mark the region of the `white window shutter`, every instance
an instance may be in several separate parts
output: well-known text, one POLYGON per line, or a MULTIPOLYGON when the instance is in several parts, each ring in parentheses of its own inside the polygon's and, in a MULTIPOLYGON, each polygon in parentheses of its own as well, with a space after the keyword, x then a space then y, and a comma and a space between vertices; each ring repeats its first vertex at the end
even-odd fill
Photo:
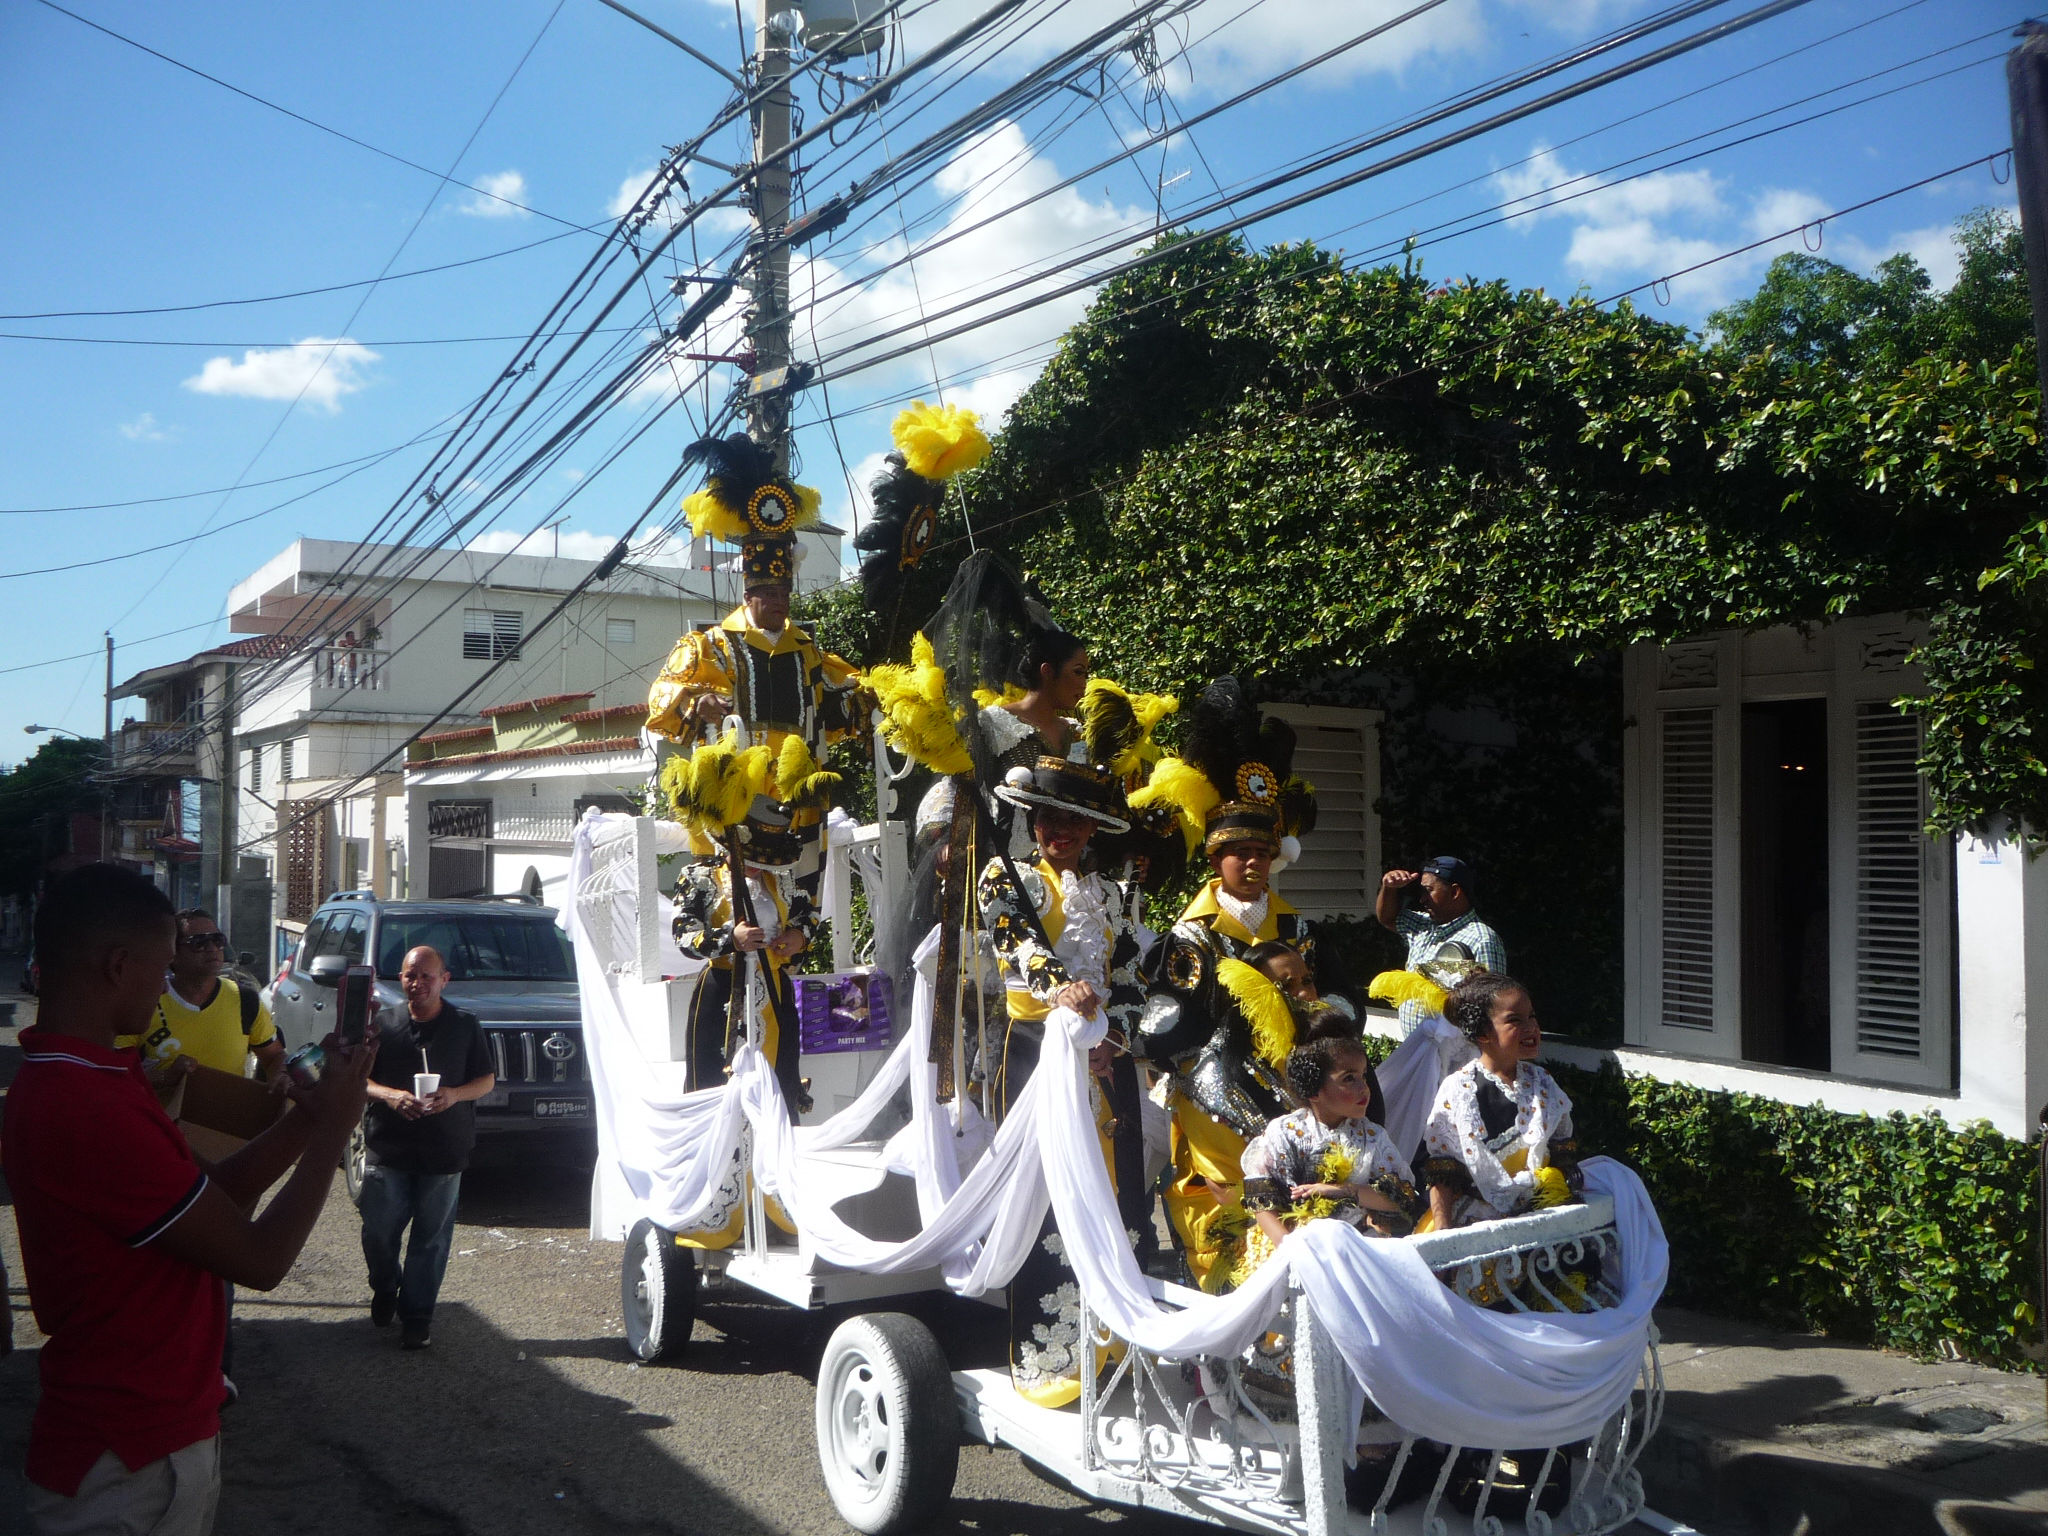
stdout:
POLYGON ((1916 766, 1920 750, 1919 723, 1882 700, 1865 700, 1855 707, 1855 1042, 1857 1053, 1918 1062, 1926 1054, 1922 1003, 1927 980, 1923 864, 1928 844, 1922 830, 1921 782, 1916 766))
POLYGON ((1379 795, 1378 713, 1359 709, 1276 704, 1265 706, 1263 713, 1287 722, 1297 735, 1293 772, 1315 787, 1317 806, 1316 830, 1302 838, 1302 858, 1280 874, 1275 887, 1311 920, 1370 917, 1380 874, 1380 836, 1375 804, 1379 795))
POLYGON ((1711 1033, 1715 1027, 1716 895, 1716 783, 1716 708, 1660 710, 1657 714, 1659 749, 1655 766, 1657 804, 1658 906, 1657 945, 1659 985, 1654 1001, 1658 1022, 1665 1028, 1711 1033))

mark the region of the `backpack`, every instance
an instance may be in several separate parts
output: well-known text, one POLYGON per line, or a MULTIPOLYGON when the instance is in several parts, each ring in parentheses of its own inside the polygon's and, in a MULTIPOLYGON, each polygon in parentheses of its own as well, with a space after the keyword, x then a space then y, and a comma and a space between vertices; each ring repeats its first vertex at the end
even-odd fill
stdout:
POLYGON ((246 1039, 251 1033, 260 1009, 260 995, 256 990, 225 976, 222 983, 236 987, 239 1003, 241 1030, 246 1039))

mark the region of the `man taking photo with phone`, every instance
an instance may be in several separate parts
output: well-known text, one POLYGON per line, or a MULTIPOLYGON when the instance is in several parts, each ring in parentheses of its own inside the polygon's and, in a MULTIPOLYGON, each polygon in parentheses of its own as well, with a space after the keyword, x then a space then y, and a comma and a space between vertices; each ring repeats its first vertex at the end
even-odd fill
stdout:
POLYGON ((134 1052, 114 1048, 116 1038, 146 1030, 179 936, 172 904, 146 877, 112 864, 91 864, 53 882, 36 917, 36 952, 41 966, 38 1023, 20 1033, 21 1068, 7 1095, 0 1144, 16 1215, 30 1301, 47 1340, 40 1353, 41 1392, 26 1456, 28 1529, 42 1534, 144 1529, 165 1536, 208 1536, 220 1487, 219 1430, 226 1303, 222 1281, 268 1292, 297 1258, 323 1206, 348 1137, 361 1116, 375 1035, 350 1048, 330 1038, 326 1073, 277 1123, 218 1164, 195 1157, 148 1085, 134 1052), (251 1214, 261 1195, 289 1171, 291 1175, 258 1216, 251 1214))
POLYGON ((398 1317, 404 1349, 423 1350, 431 1344, 431 1320, 449 1255, 461 1182, 476 1140, 476 1101, 496 1086, 491 1057, 478 1018, 442 999, 451 975, 440 952, 420 945, 404 955, 399 980, 406 1002, 404 1015, 384 1020, 378 1063, 369 1086, 370 1103, 364 1127, 367 1155, 361 1199, 362 1241, 372 1292, 371 1319, 380 1329, 398 1317), (400 1243, 411 1228, 401 1264, 400 1243))

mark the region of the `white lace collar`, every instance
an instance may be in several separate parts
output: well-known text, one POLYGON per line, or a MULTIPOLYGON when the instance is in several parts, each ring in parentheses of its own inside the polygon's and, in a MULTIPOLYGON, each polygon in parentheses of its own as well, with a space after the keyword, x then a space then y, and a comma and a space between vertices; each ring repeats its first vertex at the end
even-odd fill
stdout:
POLYGON ((1253 901, 1245 903, 1230 895, 1219 884, 1214 892, 1218 908, 1241 925, 1247 933, 1256 937, 1267 916, 1270 905, 1270 890, 1253 901))

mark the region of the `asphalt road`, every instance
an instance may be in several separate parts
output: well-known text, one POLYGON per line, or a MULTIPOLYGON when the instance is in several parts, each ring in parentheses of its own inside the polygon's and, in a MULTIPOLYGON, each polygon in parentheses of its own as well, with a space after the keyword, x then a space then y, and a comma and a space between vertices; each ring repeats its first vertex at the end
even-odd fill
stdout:
MULTIPOLYGON (((682 1364, 641 1367, 623 1344, 619 1280, 622 1245, 587 1238, 587 1171, 559 1165, 476 1169, 465 1179, 455 1244, 428 1351, 409 1354, 370 1324, 358 1221, 339 1180, 302 1259, 273 1294, 239 1294, 234 1321, 235 1375, 243 1400, 224 1415, 224 1482, 218 1529, 226 1536, 260 1533, 520 1536, 530 1533, 844 1533, 821 1483, 813 1437, 813 1372, 833 1319, 764 1302, 706 1303, 682 1364)), ((933 1530, 988 1536, 1066 1536, 1114 1525, 1136 1534, 1183 1528, 1180 1522, 1093 1507, 1034 1473, 1013 1452, 965 1446, 953 1505, 933 1530)), ((21 1463, 35 1395, 39 1334, 27 1305, 13 1220, 0 1219, 15 1351, 0 1363, 0 1533, 21 1528, 21 1463)), ((1001 1359, 1000 1313, 976 1303, 921 1297, 918 1306, 958 1366, 1001 1359)), ((0 1034, 0 1082, 10 1079, 18 1057, 11 1030, 0 1034)), ((32 1022, 33 1002, 20 999, 19 1025, 32 1022)))

